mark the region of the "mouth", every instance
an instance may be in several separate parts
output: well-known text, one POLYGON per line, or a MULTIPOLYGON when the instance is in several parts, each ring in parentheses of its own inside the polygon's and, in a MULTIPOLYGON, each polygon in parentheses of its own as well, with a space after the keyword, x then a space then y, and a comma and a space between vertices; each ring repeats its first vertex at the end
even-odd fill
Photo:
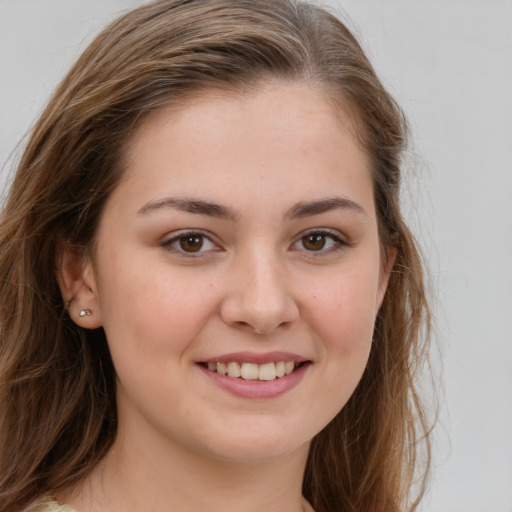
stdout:
POLYGON ((309 361, 282 361, 268 362, 261 364, 250 362, 229 361, 231 362, 201 362, 199 364, 211 372, 236 379, 247 380, 271 381, 285 377, 293 373, 303 366, 309 363, 309 361))

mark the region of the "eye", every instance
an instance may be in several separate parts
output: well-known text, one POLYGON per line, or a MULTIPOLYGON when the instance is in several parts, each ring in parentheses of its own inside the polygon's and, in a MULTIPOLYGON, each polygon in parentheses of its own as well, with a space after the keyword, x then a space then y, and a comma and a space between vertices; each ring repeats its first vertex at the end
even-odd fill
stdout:
POLYGON ((195 256, 214 251, 220 250, 219 246, 213 242, 209 236, 202 232, 194 231, 183 231, 175 234, 171 238, 164 240, 161 244, 165 249, 186 256, 195 256))
POLYGON ((302 235, 300 239, 293 244, 292 249, 299 250, 304 250, 308 252, 317 252, 322 253, 334 251, 342 248, 348 244, 341 239, 337 234, 330 231, 322 230, 318 230, 314 231, 310 231, 302 235))

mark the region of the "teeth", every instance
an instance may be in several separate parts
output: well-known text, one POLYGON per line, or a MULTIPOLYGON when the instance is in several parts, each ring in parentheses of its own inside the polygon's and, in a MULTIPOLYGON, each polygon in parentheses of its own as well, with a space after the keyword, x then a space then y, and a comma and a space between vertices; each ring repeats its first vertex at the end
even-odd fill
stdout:
POLYGON ((293 361, 289 361, 285 363, 285 371, 286 375, 292 373, 295 367, 295 363, 293 361))
POLYGON ((241 367, 241 377, 246 380, 253 380, 258 379, 259 369, 258 371, 258 366, 257 364, 249 363, 243 363, 241 367))
POLYGON ((253 363, 241 363, 236 362, 222 363, 208 363, 208 369, 223 375, 227 375, 233 378, 241 378, 245 380, 254 380, 271 381, 285 376, 293 372, 296 366, 295 361, 279 361, 266 363, 260 365, 253 363))
POLYGON ((279 377, 283 377, 286 373, 285 369, 286 365, 283 361, 278 361, 280 362, 275 363, 275 368, 276 376, 279 377))
POLYGON ((275 364, 272 362, 264 364, 263 364, 259 366, 259 374, 258 376, 259 380, 263 380, 267 381, 274 380, 276 377, 276 373, 275 364))
POLYGON ((241 376, 241 370, 240 365, 236 362, 229 362, 227 365, 228 372, 228 376, 231 377, 237 378, 241 376))

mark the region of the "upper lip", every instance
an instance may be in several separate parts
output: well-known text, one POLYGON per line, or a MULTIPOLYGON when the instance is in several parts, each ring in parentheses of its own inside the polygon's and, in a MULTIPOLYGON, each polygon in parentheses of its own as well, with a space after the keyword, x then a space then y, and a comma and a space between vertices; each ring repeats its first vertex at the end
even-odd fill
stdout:
POLYGON ((226 363, 233 362, 263 364, 273 362, 285 361, 283 362, 292 361, 298 363, 309 361, 308 359, 300 355, 288 352, 276 351, 263 353, 251 352, 236 352, 210 357, 201 361, 203 363, 226 363))

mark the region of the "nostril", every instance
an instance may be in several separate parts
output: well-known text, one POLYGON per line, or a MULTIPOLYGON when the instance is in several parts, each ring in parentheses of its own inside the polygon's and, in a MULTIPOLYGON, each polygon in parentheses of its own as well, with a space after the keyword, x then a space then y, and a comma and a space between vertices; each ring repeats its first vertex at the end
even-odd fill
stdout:
POLYGON ((243 321, 236 321, 231 324, 234 328, 237 328, 243 330, 248 330, 253 331, 255 330, 251 325, 250 323, 243 321))
POLYGON ((282 293, 278 296, 271 293, 264 293, 259 286, 255 290, 250 288, 243 293, 239 292, 230 294, 225 297, 220 306, 220 315, 224 323, 232 327, 253 332, 257 334, 267 334, 276 329, 280 329, 292 325, 299 317, 298 305, 290 295, 282 293))
POLYGON ((270 320, 266 322, 260 321, 256 321, 252 323, 244 321, 239 321, 231 322, 230 326, 246 331, 250 331, 256 334, 261 335, 265 335, 270 333, 276 330, 282 330, 292 325, 292 322, 285 321, 283 322, 273 322, 270 320))

